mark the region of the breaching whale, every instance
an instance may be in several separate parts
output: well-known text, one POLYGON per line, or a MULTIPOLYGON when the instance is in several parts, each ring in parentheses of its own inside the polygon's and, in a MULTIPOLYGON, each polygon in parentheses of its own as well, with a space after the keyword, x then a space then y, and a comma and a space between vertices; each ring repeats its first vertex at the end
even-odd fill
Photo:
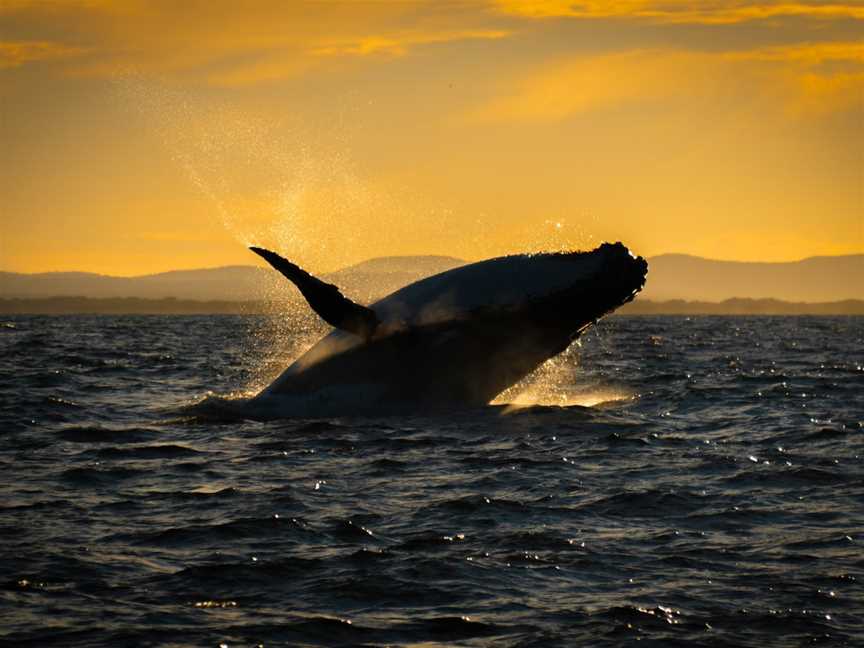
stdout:
POLYGON ((342 295, 337 287, 318 279, 276 253, 257 247, 250 248, 295 284, 315 312, 334 328, 249 402, 273 405, 281 400, 316 404, 319 411, 347 412, 425 411, 483 406, 576 340, 593 322, 634 298, 645 284, 648 263, 619 243, 606 243, 591 251, 511 255, 464 265, 412 283, 365 308, 342 295))

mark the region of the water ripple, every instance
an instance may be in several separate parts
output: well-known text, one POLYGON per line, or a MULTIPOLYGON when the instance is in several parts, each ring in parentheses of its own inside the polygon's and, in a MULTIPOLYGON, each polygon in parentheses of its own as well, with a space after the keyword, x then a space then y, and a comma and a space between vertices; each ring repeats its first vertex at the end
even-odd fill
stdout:
POLYGON ((0 645, 91 646, 146 645, 381 645, 548 646, 695 645, 718 646, 856 645, 864 634, 862 606, 864 503, 864 396, 860 387, 864 324, 863 318, 616 317, 605 320, 562 358, 563 371, 555 390, 566 406, 500 404, 449 415, 250 421, 231 400, 255 381, 266 347, 247 333, 267 325, 258 317, 21 317, 0 322, 0 421, 2 429, 0 500, 0 645))

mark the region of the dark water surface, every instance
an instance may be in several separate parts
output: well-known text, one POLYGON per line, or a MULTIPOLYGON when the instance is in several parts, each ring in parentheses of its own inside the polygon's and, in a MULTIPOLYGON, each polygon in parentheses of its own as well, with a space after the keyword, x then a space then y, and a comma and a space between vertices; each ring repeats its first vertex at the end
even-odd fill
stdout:
POLYGON ((747 318, 619 317, 603 321, 567 359, 580 365, 562 387, 582 403, 618 397, 596 406, 493 408, 444 416, 257 421, 212 420, 181 415, 187 403, 249 385, 259 369, 263 344, 248 339, 259 319, 227 317, 15 317, 0 324, 0 644, 12 646, 175 646, 333 645, 561 646, 678 645, 735 646, 864 645, 864 318, 758 317, 747 318))

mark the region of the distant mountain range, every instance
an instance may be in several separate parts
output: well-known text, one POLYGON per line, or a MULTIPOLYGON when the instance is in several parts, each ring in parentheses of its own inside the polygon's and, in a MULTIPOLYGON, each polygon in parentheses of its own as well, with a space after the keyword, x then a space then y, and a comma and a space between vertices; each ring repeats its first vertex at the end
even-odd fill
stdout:
MULTIPOLYGON (((636 303, 681 301, 702 303, 702 312, 713 312, 717 307, 710 305, 737 299, 736 311, 747 304, 756 309, 755 300, 774 300, 794 302, 799 311, 803 303, 822 303, 864 299, 864 255, 814 257, 792 263, 748 263, 711 260, 687 255, 667 254, 649 258, 648 284, 636 303)), ((92 299, 110 299, 129 298, 155 300, 165 299, 222 302, 266 301, 278 295, 298 300, 299 295, 288 287, 288 282, 271 269, 258 266, 230 266, 219 268, 170 272, 134 277, 118 277, 78 272, 60 272, 29 274, 0 272, 0 300, 16 300, 15 312, 21 312, 21 300, 80 297, 92 299)), ((345 294, 360 302, 368 303, 418 279, 464 264, 463 260, 445 256, 401 256, 376 258, 321 276, 325 280, 339 286, 345 294)), ((675 312, 689 312, 680 303, 675 312)), ((649 307, 630 308, 632 313, 649 307)))
POLYGON ((101 298, 135 297, 148 299, 175 298, 211 300, 216 299, 245 300, 254 298, 276 278, 271 270, 252 266, 229 266, 218 268, 170 272, 132 277, 121 277, 81 272, 54 272, 30 274, 0 272, 0 297, 7 298, 78 297, 101 298))
POLYGON ((679 254, 664 254, 649 259, 649 271, 647 285, 640 298, 652 300, 693 300, 716 302, 734 298, 759 299, 775 299, 794 302, 830 302, 851 299, 864 299, 864 255, 856 255, 812 257, 797 262, 777 263, 764 263, 720 261, 679 254))
MULTIPOLYGON (((269 267, 257 266, 227 266, 209 269, 174 271, 135 277, 121 277, 79 272, 55 272, 31 274, 0 272, 0 298, 36 298, 59 297, 166 299, 241 301, 264 299, 280 294, 291 294, 288 281, 269 267)), ((338 285, 343 292, 358 301, 368 302, 416 280, 464 264, 464 260, 443 256, 396 256, 376 258, 321 276, 324 280, 338 285)))
MULTIPOLYGON (((116 298, 52 297, 48 298, 0 298, 0 315, 35 314, 53 315, 72 314, 174 314, 198 315, 219 314, 267 314, 284 313, 286 304, 264 300, 239 301, 219 300, 116 298)), ((633 315, 864 315, 864 300, 849 300, 821 303, 798 303, 769 299, 732 299, 721 302, 709 302, 674 300, 661 302, 638 299, 616 310, 616 314, 633 315)), ((294 311, 296 302, 289 307, 293 313, 315 320, 312 310, 304 306, 294 311)))

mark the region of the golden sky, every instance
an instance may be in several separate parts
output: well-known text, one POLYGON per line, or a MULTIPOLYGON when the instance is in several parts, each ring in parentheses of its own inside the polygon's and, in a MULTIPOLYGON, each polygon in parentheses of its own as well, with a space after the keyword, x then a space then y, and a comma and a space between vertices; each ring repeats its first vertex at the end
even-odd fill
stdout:
POLYGON ((680 252, 722 259, 777 261, 864 251, 864 0, 579 0, 202 1, 0 0, 0 271, 82 270, 127 275, 178 269, 258 262, 244 247, 254 243, 273 247, 313 271, 330 270, 377 255, 446 254, 469 259, 542 248, 591 247, 604 240, 621 240, 643 255, 680 252))

